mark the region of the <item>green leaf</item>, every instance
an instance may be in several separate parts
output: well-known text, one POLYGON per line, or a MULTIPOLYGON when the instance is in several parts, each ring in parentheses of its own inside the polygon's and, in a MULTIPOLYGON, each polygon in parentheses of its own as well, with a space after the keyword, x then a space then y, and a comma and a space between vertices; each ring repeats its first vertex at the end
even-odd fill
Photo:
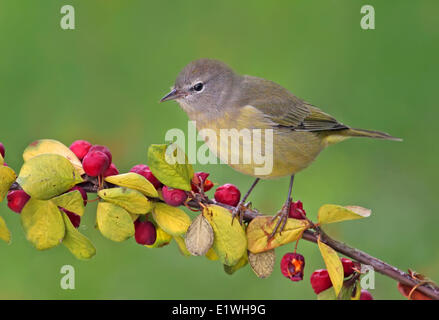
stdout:
POLYGON ((239 260, 235 265, 231 266, 225 265, 224 263, 223 267, 225 272, 230 275, 234 274, 236 271, 244 267, 248 264, 248 258, 247 251, 239 260))
POLYGON ((77 157, 69 148, 60 142, 55 140, 47 139, 42 139, 36 141, 32 143, 25 149, 23 154, 23 158, 25 162, 32 158, 41 154, 57 154, 62 156, 69 160, 76 169, 80 175, 85 173, 83 169, 81 161, 77 157))
POLYGON ((31 198, 26 204, 21 213, 21 219, 22 225, 26 234, 26 238, 39 250, 45 250, 56 246, 61 243, 62 239, 64 238, 65 232, 64 222, 61 215, 61 212, 55 204, 51 201, 44 201, 31 198))
POLYGON ((3 217, 0 217, 0 239, 8 243, 10 243, 11 238, 11 234, 8 228, 7 227, 5 220, 4 221, 3 217))
POLYGON ((211 225, 214 232, 214 242, 212 247, 219 257, 221 262, 226 265, 231 266, 236 265, 245 253, 246 255, 247 245, 247 239, 243 228, 236 220, 232 225, 232 217, 230 212, 226 209, 220 206, 214 205, 209 205, 203 209, 203 215, 211 225))
POLYGON ((97 225, 102 235, 109 239, 117 242, 121 242, 133 236, 135 231, 134 224, 130 215, 126 210, 121 207, 111 203, 107 202, 99 202, 97 210, 97 225))
POLYGON ((78 174, 71 163, 64 157, 56 154, 55 154, 41 154, 30 159, 23 164, 17 182, 20 184, 24 191, 32 197, 39 200, 48 200, 67 191, 77 184, 83 182, 82 178, 78 174))
POLYGON ((171 146, 152 144, 148 150, 148 161, 151 171, 158 180, 164 184, 170 187, 187 191, 191 191, 191 181, 194 175, 194 171, 192 165, 189 164, 187 158, 181 150, 175 144, 169 145, 171 146), (183 155, 180 160, 176 157, 179 153, 183 155))
POLYGON ((363 219, 361 218, 369 217, 371 213, 371 210, 357 206, 345 206, 345 207, 337 205, 328 204, 321 207, 318 212, 318 220, 319 224, 326 224, 350 220, 363 219))
POLYGON ((110 202, 119 206, 131 213, 138 214, 145 214, 150 212, 153 206, 153 203, 145 197, 146 196, 139 191, 123 187, 120 188, 112 188, 100 190, 98 193, 99 197, 104 200, 110 202))
POLYGON ((59 207, 61 207, 80 216, 82 216, 85 210, 84 201, 81 194, 78 190, 74 190, 51 199, 52 202, 59 207))
POLYGON ((342 263, 335 250, 330 247, 318 239, 317 243, 326 266, 331 281, 335 292, 335 296, 338 296, 343 286, 344 272, 342 263))
POLYGON ((332 287, 320 292, 317 296, 317 300, 336 300, 337 298, 334 291, 332 287))
POLYGON ((128 173, 111 176, 105 178, 105 181, 118 186, 136 190, 141 192, 145 195, 149 197, 158 198, 158 193, 154 186, 143 176, 136 173, 131 172, 128 173))
POLYGON ((11 168, 1 165, 0 166, 0 202, 2 202, 4 198, 7 194, 11 186, 17 178, 15 173, 11 168))
POLYGON ((285 244, 298 240, 302 235, 304 231, 309 227, 309 223, 305 220, 303 220, 288 218, 284 228, 281 233, 276 232, 273 238, 269 239, 268 238, 273 231, 279 218, 272 221, 272 217, 268 216, 261 217, 257 217, 250 222, 247 228, 248 249, 253 253, 258 253, 270 250, 285 244))
POLYGON ((160 248, 169 244, 173 237, 169 234, 167 233, 155 223, 153 222, 156 226, 156 241, 151 245, 145 245, 145 247, 152 248, 160 248))
POLYGON ((63 238, 62 244, 67 247, 72 254, 78 259, 84 260, 92 258, 95 254, 96 250, 94 246, 89 239, 80 233, 72 224, 68 216, 62 211, 62 216, 64 221, 66 230, 64 240, 63 238))
POLYGON ((166 204, 162 203, 156 203, 153 209, 153 217, 156 223, 167 233, 173 236, 180 236, 185 234, 191 223, 191 218, 182 210, 176 207, 170 206, 166 204))

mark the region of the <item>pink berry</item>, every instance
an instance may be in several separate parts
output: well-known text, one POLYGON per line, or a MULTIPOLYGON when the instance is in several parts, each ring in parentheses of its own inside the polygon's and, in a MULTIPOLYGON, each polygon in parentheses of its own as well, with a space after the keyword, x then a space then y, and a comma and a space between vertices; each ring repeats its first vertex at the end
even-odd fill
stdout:
POLYGON ((87 141, 83 140, 75 140, 70 146, 70 150, 77 156, 79 160, 82 160, 89 151, 92 146, 92 144, 87 141))
POLYGON ((174 206, 179 206, 185 203, 185 202, 187 198, 188 197, 186 192, 182 190, 169 188, 168 186, 163 186, 162 191, 163 198, 165 202, 169 205, 174 206))
POLYGON ((0 153, 3 158, 4 158, 5 154, 5 149, 4 145, 0 142, 0 153))
POLYGON ((138 244, 145 245, 151 245, 155 243, 156 239, 156 230, 155 226, 152 222, 148 221, 140 221, 138 220, 134 222, 135 228, 135 239, 138 244))
POLYGON ((17 213, 21 213, 21 212, 23 208, 26 204, 30 197, 25 191, 21 190, 13 190, 15 191, 10 191, 7 196, 8 206, 11 210, 17 213))
POLYGON ((103 174, 104 177, 112 176, 114 175, 118 175, 119 173, 119 172, 116 166, 112 163, 111 163, 109 167, 103 174))
POLYGON ((236 206, 239 202, 241 195, 240 191, 239 190, 235 185, 231 184, 224 184, 216 189, 214 196, 216 201, 225 204, 232 206, 236 206))
POLYGON ((83 168, 87 175, 94 177, 102 175, 108 168, 110 164, 110 161, 106 154, 102 152, 98 151, 92 151, 94 152, 90 152, 84 157, 83 162, 83 168))
POLYGON ((298 219, 304 219, 304 216, 306 216, 306 213, 304 209, 303 210, 303 205, 301 201, 299 200, 300 201, 290 203, 289 213, 289 217, 291 218, 298 219))
POLYGON ((364 289, 361 290, 360 300, 374 300, 372 294, 371 296, 370 292, 364 289))
POLYGON ((72 224, 75 228, 78 228, 80 225, 81 220, 81 216, 78 215, 63 208, 60 209, 63 210, 69 218, 72 224))
POLYGON ((131 168, 130 172, 133 172, 139 174, 143 176, 157 189, 161 188, 163 185, 152 173, 149 167, 150 166, 148 166, 144 164, 139 164, 131 168))
POLYGON ((353 261, 349 259, 345 258, 341 258, 341 261, 343 266, 344 272, 344 276, 347 277, 351 275, 354 271, 353 269, 354 265, 353 261))
POLYGON ((303 255, 295 253, 286 253, 283 257, 281 261, 281 271, 284 276, 288 278, 292 281, 299 281, 303 280, 305 261, 303 255))
POLYGON ((81 187, 79 186, 74 186, 74 187, 69 190, 69 191, 73 191, 78 190, 81 194, 82 197, 84 201, 84 206, 86 206, 88 198, 86 191, 81 187))
POLYGON ((315 293, 318 294, 323 291, 326 290, 332 286, 332 283, 330 279, 329 274, 326 269, 320 269, 313 272, 310 279, 311 283, 311 285, 315 293))
POLYGON ((110 151, 106 146, 99 145, 95 145, 90 148, 89 152, 99 151, 102 152, 107 155, 110 165, 112 162, 112 155, 110 151))

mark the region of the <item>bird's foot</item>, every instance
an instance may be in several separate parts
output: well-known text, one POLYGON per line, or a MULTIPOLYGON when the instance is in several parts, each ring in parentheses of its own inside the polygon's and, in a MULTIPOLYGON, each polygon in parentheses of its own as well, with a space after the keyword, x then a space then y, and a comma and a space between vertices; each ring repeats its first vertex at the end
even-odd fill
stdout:
POLYGON ((239 223, 242 225, 245 211, 251 207, 251 202, 249 202, 245 204, 239 203, 232 211, 232 226, 235 219, 236 218, 238 218, 239 223))
POLYGON ((284 228, 288 218, 289 214, 290 201, 287 201, 280 211, 271 219, 272 224, 276 219, 278 220, 271 234, 270 234, 268 239, 272 239, 278 231, 280 235, 281 234, 284 228))

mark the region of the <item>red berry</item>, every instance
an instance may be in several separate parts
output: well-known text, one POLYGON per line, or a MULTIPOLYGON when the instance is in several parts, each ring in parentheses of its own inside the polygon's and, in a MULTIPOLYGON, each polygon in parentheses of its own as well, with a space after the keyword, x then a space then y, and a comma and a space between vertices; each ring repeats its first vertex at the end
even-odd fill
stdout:
POLYGON ((364 289, 361 290, 360 300, 374 300, 372 294, 371 296, 370 292, 364 289))
POLYGON ((138 244, 145 245, 151 245, 155 243, 156 239, 156 228, 154 224, 152 222, 148 221, 140 221, 138 220, 134 222, 135 228, 135 239, 138 244))
POLYGON ((209 173, 201 172, 196 172, 192 180, 191 184, 192 190, 196 193, 200 192, 201 188, 201 181, 203 181, 203 188, 204 192, 206 192, 213 188, 214 184, 209 180, 207 178, 209 175, 209 173))
POLYGON ((69 218, 72 224, 75 228, 78 228, 80 225, 81 220, 81 216, 78 215, 63 208, 60 209, 63 210, 69 218))
POLYGON ((347 277, 351 275, 354 271, 353 269, 354 265, 353 261, 349 259, 345 258, 341 258, 342 266, 343 264, 344 273, 344 277, 347 277))
POLYGON ((131 168, 130 172, 133 172, 139 174, 143 176, 157 189, 161 188, 163 185, 152 173, 150 169, 147 165, 143 164, 139 164, 131 168))
POLYGON ((304 219, 304 216, 306 216, 306 213, 304 209, 303 210, 303 205, 301 201, 299 200, 300 201, 290 203, 289 213, 289 217, 291 218, 298 219, 304 219))
POLYGON ((119 172, 116 166, 112 163, 111 163, 109 167, 103 174, 104 177, 112 176, 114 175, 118 175, 119 173, 119 172))
POLYGON ((84 157, 83 162, 83 168, 87 175, 94 177, 101 175, 107 170, 110 164, 110 161, 106 154, 102 152, 98 151, 92 151, 94 152, 90 152, 84 157))
POLYGON ((280 265, 282 274, 286 277, 293 281, 299 281, 303 280, 304 269, 305 265, 305 261, 304 257, 300 254, 294 253, 286 253, 283 257, 280 265))
POLYGON ((4 158, 5 154, 5 149, 4 145, 0 142, 0 153, 3 158, 4 158))
POLYGON ((13 190, 15 191, 10 191, 7 196, 8 206, 11 210, 17 213, 21 213, 21 212, 23 208, 26 204, 30 197, 25 191, 21 190, 13 190))
POLYGON ((84 206, 86 206, 88 198, 86 191, 81 187, 79 186, 74 186, 74 187, 69 190, 69 191, 73 191, 78 190, 81 194, 82 197, 84 201, 84 206))
POLYGON ((235 185, 231 184, 224 184, 216 189, 214 196, 216 201, 225 204, 232 206, 236 206, 239 202, 241 195, 240 191, 239 190, 235 185))
POLYGON ((174 189, 167 186, 163 186, 162 191, 163 198, 165 202, 169 205, 174 206, 179 206, 185 203, 186 200, 188 196, 186 192, 182 190, 178 189, 174 189))
POLYGON ((106 146, 98 145, 93 145, 89 150, 89 152, 92 152, 97 151, 102 152, 107 155, 110 165, 112 162, 112 155, 110 151, 106 146))
POLYGON ((89 151, 92 146, 92 144, 87 141, 83 140, 76 140, 78 141, 74 141, 70 146, 70 150, 77 156, 79 160, 82 160, 89 151))
POLYGON ((331 287, 332 283, 330 279, 329 274, 326 269, 320 269, 313 272, 310 279, 311 283, 311 285, 315 293, 318 294, 323 291, 331 287))

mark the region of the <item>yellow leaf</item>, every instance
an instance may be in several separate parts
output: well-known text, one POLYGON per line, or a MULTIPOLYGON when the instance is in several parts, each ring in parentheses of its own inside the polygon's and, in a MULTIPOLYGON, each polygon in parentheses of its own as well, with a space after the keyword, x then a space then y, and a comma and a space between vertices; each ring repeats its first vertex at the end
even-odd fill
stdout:
POLYGON ((15 173, 11 168, 1 165, 0 166, 0 203, 4 198, 7 194, 9 190, 9 189, 16 179, 17 178, 15 173))
POLYGON ((130 215, 126 210, 121 207, 111 203, 107 202, 99 202, 97 210, 97 225, 102 235, 109 239, 114 241, 119 242, 126 240, 134 235, 134 224, 130 215))
POLYGON ((191 256, 191 254, 187 249, 185 243, 185 239, 181 236, 177 236, 173 237, 177 244, 179 248, 180 252, 183 256, 191 256))
POLYGON ((318 239, 318 246, 328 271, 331 282, 332 282, 335 293, 335 296, 338 296, 343 285, 344 276, 344 272, 342 263, 335 250, 330 247, 318 239))
POLYGON ((26 238, 39 250, 45 250, 57 246, 62 240, 64 238, 65 232, 64 222, 61 215, 61 212, 55 204, 51 201, 44 201, 31 198, 24 207, 21 214, 21 222, 26 234, 26 238))
POLYGON ((5 221, 2 216, 1 218, 0 216, 0 239, 5 241, 5 242, 9 243, 11 239, 11 235, 9 229, 8 229, 5 221))
POLYGON ((82 166, 81 162, 71 150, 66 146, 60 142, 55 140, 47 139, 42 139, 36 141, 32 143, 25 149, 23 154, 23 158, 25 162, 32 158, 41 154, 57 154, 62 156, 68 159, 72 164, 78 172, 80 176, 85 173, 82 166))
POLYGON ((152 248, 159 248, 169 244, 172 239, 172 236, 164 231, 163 229, 158 226, 156 226, 156 241, 151 245, 145 245, 145 247, 152 248))
POLYGON ((301 237, 303 231, 309 227, 309 223, 305 220, 294 219, 288 218, 282 233, 277 232, 274 237, 269 240, 268 239, 272 232, 279 218, 276 218, 273 222, 271 217, 263 216, 265 217, 257 217, 250 222, 247 228, 248 249, 253 253, 258 253, 266 251, 297 240, 301 237))
POLYGON ((247 241, 243 227, 236 220, 232 225, 232 217, 230 212, 221 206, 213 205, 208 205, 203 211, 203 215, 211 225, 214 232, 214 237, 213 248, 218 255, 222 263, 229 266, 232 266, 236 264, 246 252, 247 248, 247 241))
POLYGON ((84 203, 84 201, 81 194, 78 190, 74 190, 51 199, 55 205, 56 205, 76 214, 80 216, 82 216, 85 210, 84 203))
POLYGON ((122 174, 106 177, 104 180, 112 184, 140 191, 145 195, 150 197, 157 198, 158 194, 154 186, 143 176, 133 172, 122 174))
POLYGON ((345 207, 337 205, 328 204, 323 206, 319 209, 318 216, 318 222, 321 224, 325 224, 349 220, 361 219, 362 218, 369 217, 371 213, 371 210, 357 206, 345 206, 345 207))
POLYGON ((244 254, 235 265, 232 266, 224 265, 224 270, 227 274, 231 275, 237 271, 238 270, 244 267, 248 264, 248 256, 246 251, 244 254))
POLYGON ((4 163, 4 160, 2 155, 0 153, 0 165, 1 167, 4 163))
POLYGON ((119 206, 131 213, 140 214, 145 214, 151 211, 152 207, 152 201, 148 200, 146 196, 139 191, 123 187, 119 188, 112 188, 100 190, 98 193, 98 196, 105 201, 110 202, 119 206))
POLYGON ((139 216, 139 214, 136 214, 130 213, 130 215, 132 219, 133 222, 136 221, 139 216))
POLYGON ((211 247, 207 252, 205 255, 207 259, 212 260, 210 261, 215 261, 219 260, 219 257, 213 248, 211 247))
POLYGON ((190 217, 182 210, 176 207, 170 206, 166 204, 162 203, 156 203, 153 209, 153 215, 154 219, 159 226, 167 233, 173 236, 179 236, 185 233, 190 225, 191 221, 190 217))
POLYGON ((72 224, 70 220, 66 214, 62 212, 63 219, 65 224, 66 231, 65 236, 62 242, 64 246, 66 246, 75 257, 79 259, 84 260, 89 259, 95 255, 96 251, 94 246, 89 239, 80 233, 72 224))
POLYGON ((55 154, 41 154, 30 159, 23 164, 17 182, 20 184, 24 191, 32 197, 39 200, 48 200, 65 192, 77 184, 83 181, 82 179, 69 161, 62 156, 55 154))

